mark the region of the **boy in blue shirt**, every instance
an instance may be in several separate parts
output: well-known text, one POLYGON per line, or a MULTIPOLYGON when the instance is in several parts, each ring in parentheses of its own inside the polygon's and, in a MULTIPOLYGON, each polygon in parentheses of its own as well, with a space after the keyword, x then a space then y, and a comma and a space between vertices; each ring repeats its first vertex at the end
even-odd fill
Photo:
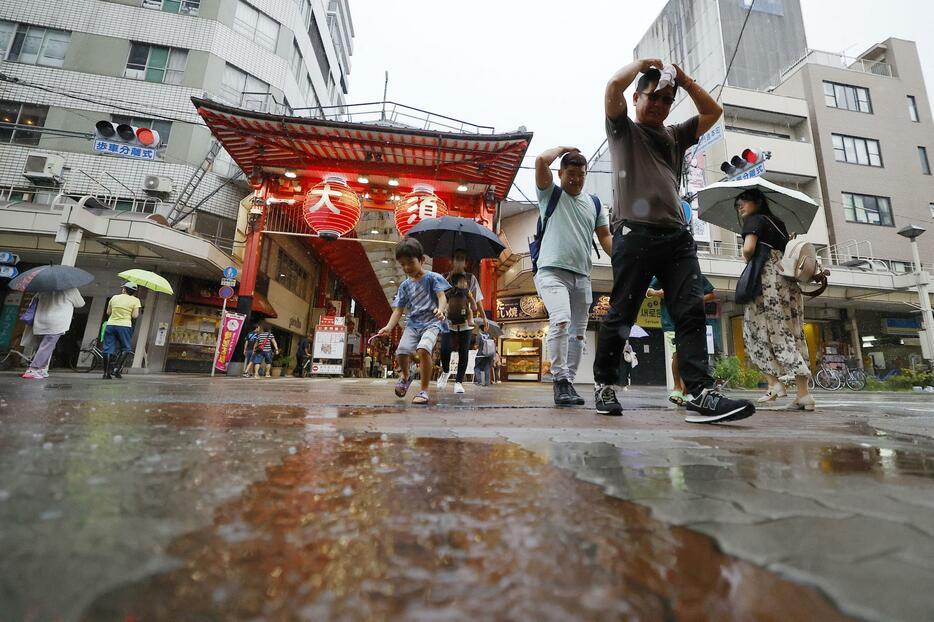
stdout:
POLYGON ((432 354, 435 343, 443 325, 447 305, 446 292, 451 286, 440 274, 423 269, 424 253, 422 245, 414 238, 406 237, 395 246, 395 258, 407 277, 400 285, 392 304, 394 310, 388 324, 378 331, 378 336, 387 336, 399 322, 404 312, 406 316, 405 328, 396 350, 401 376, 395 387, 395 394, 399 397, 405 396, 411 383, 410 372, 410 356, 418 354, 421 388, 413 399, 413 404, 427 404, 429 400, 428 389, 433 367, 432 354))

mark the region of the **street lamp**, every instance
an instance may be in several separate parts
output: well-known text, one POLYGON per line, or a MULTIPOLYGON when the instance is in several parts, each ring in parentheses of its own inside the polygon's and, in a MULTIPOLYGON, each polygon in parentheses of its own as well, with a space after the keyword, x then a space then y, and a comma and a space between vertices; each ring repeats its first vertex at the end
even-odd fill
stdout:
POLYGON ((915 225, 908 225, 898 231, 898 234, 910 240, 912 248, 917 289, 920 300, 920 308, 922 316, 923 328, 919 335, 922 342, 922 354, 934 364, 934 314, 931 307, 928 286, 930 279, 929 273, 923 271, 918 247, 917 238, 925 232, 925 228, 915 225))

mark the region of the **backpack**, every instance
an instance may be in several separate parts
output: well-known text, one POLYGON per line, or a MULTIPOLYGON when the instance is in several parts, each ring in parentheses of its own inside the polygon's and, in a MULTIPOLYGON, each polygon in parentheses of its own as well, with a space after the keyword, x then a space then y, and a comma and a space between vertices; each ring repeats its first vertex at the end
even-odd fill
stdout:
POLYGON ((485 333, 480 333, 478 339, 478 346, 477 357, 493 357, 496 351, 495 344, 490 336, 485 333))
MULTIPOLYGON (((538 220, 535 235, 529 242, 530 255, 532 262, 532 269, 533 275, 537 273, 538 267, 537 263, 539 257, 544 234, 549 220, 556 208, 563 190, 556 185, 545 211, 544 219, 540 216, 538 220)), ((602 207, 599 198, 595 195, 590 195, 594 203, 596 211, 596 218, 598 221, 602 207)), ((599 258, 600 256, 599 249, 595 241, 592 239, 592 245, 599 258)))
POLYGON ((469 297, 465 294, 461 295, 457 293, 455 287, 455 293, 449 297, 446 315, 451 325, 460 325, 466 323, 468 314, 469 297))
MULTIPOLYGON (((828 286, 827 280, 828 272, 823 270, 819 257, 813 244, 795 236, 786 236, 787 242, 780 265, 780 273, 783 277, 800 285, 805 285, 817 283, 821 285, 818 289, 812 292, 802 292, 811 297, 815 297, 821 294, 828 286)), ((766 217, 773 226, 784 236, 780 228, 770 219, 766 217)))

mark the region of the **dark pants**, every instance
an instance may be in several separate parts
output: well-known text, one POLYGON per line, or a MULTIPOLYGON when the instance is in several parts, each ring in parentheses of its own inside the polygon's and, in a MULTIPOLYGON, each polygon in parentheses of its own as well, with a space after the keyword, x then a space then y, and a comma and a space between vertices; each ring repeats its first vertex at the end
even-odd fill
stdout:
POLYGON ((459 331, 443 332, 441 335, 441 367, 443 372, 448 372, 450 368, 450 361, 454 346, 454 342, 457 341, 458 363, 456 377, 455 381, 462 383, 464 379, 468 363, 472 332, 472 330, 468 331, 459 331))
POLYGON ((132 350, 133 327, 117 326, 108 324, 105 330, 103 348, 103 353, 113 355, 132 350))
POLYGON ((703 283, 696 252, 696 245, 689 230, 653 228, 634 225, 626 235, 621 234, 624 227, 619 227, 613 237, 612 264, 614 281, 610 303, 610 310, 601 326, 594 364, 595 382, 602 384, 614 384, 618 381, 624 345, 644 299, 647 288, 653 276, 657 277, 665 294, 665 303, 675 325, 679 370, 689 392, 694 394, 713 385, 708 366, 706 348, 706 324, 703 297, 703 283))
POLYGON ((302 356, 297 355, 296 360, 297 361, 296 366, 292 372, 293 376, 301 377, 304 365, 304 364, 308 357, 302 356))

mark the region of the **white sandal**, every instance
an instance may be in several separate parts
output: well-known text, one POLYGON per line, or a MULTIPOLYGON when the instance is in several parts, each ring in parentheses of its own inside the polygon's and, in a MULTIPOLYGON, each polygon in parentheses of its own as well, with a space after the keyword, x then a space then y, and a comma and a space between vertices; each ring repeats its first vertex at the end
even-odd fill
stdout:
POLYGON ((774 401, 778 398, 787 396, 787 392, 785 391, 784 387, 778 388, 774 387, 770 387, 766 394, 758 399, 756 403, 766 403, 772 401, 774 401))

